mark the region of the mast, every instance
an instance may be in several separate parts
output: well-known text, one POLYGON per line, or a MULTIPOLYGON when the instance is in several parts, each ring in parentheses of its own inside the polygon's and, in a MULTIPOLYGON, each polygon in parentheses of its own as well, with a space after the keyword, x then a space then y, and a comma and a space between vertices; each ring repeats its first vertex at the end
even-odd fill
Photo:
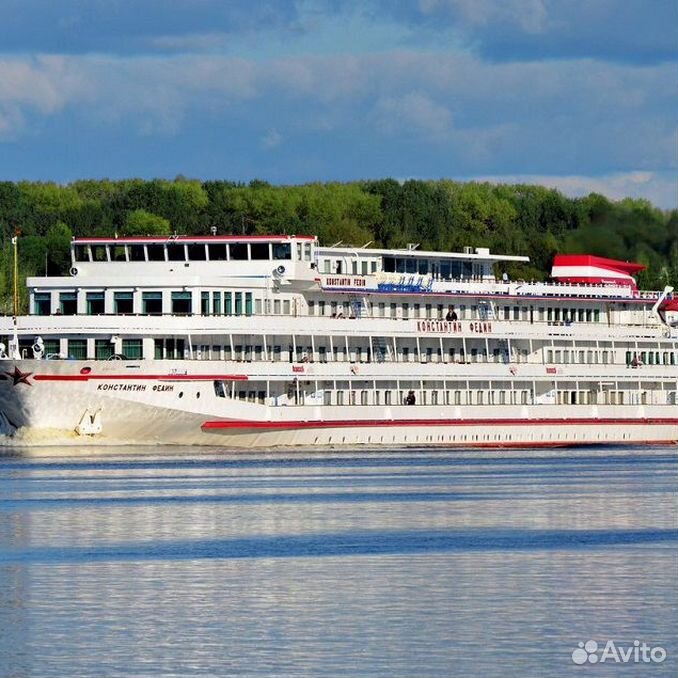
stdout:
POLYGON ((13 346, 10 351, 12 358, 16 360, 22 359, 19 349, 17 318, 19 314, 19 299, 18 276, 18 238, 20 234, 19 229, 15 229, 15 234, 11 241, 13 246, 13 329, 12 342, 13 346))
POLYGON ((18 279, 18 242, 19 230, 17 229, 14 236, 11 240, 13 247, 13 315, 15 320, 19 313, 19 302, 18 279))

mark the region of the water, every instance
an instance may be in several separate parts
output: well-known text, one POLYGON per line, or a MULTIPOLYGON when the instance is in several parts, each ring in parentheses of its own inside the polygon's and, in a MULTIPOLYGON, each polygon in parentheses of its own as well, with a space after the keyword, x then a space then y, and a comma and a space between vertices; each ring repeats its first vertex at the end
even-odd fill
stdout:
POLYGON ((388 453, 343 452, 236 455, 194 452, 123 457, 62 456, 0 458, 0 676, 262 676, 383 677, 601 676, 676 676, 678 567, 677 495, 678 459, 675 448, 536 452, 399 451, 388 453), (628 647, 636 640, 666 648, 664 663, 575 665, 571 659, 578 642, 592 639, 628 647))

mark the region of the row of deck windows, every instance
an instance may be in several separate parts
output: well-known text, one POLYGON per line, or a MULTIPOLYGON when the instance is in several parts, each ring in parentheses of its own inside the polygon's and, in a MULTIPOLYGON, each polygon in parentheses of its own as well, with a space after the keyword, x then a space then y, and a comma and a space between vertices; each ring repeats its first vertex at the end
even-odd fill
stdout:
MULTIPOLYGON (((393 303, 377 302, 366 308, 359 302, 346 301, 308 301, 308 314, 312 316, 339 317, 359 317, 365 315, 380 318, 421 319, 479 319, 484 320, 492 317, 490 309, 484 305, 463 305, 393 303)), ((248 315, 264 313, 268 315, 299 315, 297 299, 255 299, 250 292, 205 292, 200 295, 200 315, 248 315)), ((519 321, 538 320, 558 323, 585 322, 600 322, 601 316, 599 309, 584 309, 538 308, 536 313, 528 313, 528 307, 503 307, 503 319, 519 321)), ((169 312, 173 314, 192 314, 194 309, 192 292, 183 290, 170 292, 169 312)), ((164 310, 163 291, 143 291, 141 295, 141 314, 163 314, 164 310)), ((115 314, 134 314, 134 291, 115 291, 113 295, 111 312, 115 314)), ((106 300, 104 291, 85 292, 85 312, 89 315, 106 314, 106 300)), ((73 291, 59 292, 57 313, 64 315, 77 315, 78 303, 77 293, 73 291)), ((49 315, 52 307, 52 292, 35 292, 33 310, 35 315, 49 315)))
MULTIPOLYGON (((201 298, 201 315, 252 315, 256 309, 252 292, 203 292, 201 298)), ((189 291, 173 291, 170 295, 170 313, 178 315, 189 315, 193 313, 193 294, 189 291)), ((147 291, 141 293, 141 314, 161 315, 163 311, 163 293, 159 291, 147 291)), ((134 292, 128 291, 113 292, 112 305, 112 313, 118 315, 134 314, 134 292)), ((87 315, 98 315, 107 313, 104 291, 86 292, 85 299, 85 311, 87 315)), ((76 292, 60 292, 57 313, 64 315, 76 315, 78 307, 76 292)), ((34 315, 50 315, 52 299, 51 292, 35 292, 34 297, 34 315)), ((258 313, 261 313, 261 300, 257 300, 258 313)), ((289 314, 289 299, 285 308, 289 314)))
MULTIPOLYGON (((492 319, 493 311, 489 304, 470 305, 464 304, 457 306, 451 303, 445 304, 433 304, 382 302, 373 302, 367 305, 359 301, 318 301, 310 300, 308 304, 308 314, 312 316, 349 317, 358 317, 367 316, 375 318, 424 319, 450 319, 453 313, 460 320, 483 320, 492 319)), ((601 322, 601 310, 596 308, 580 308, 540 307, 530 309, 526 306, 502 306, 498 308, 499 317, 507 321, 542 322, 555 323, 592 322, 601 322)))
MULTIPOLYGON (((471 278, 474 273, 473 262, 444 259, 440 260, 415 257, 397 257, 385 256, 383 260, 384 272, 405 273, 421 275, 430 275, 438 279, 447 280, 452 279, 471 278)), ((477 265, 476 275, 482 268, 477 265)))
POLYGON ((357 274, 365 275, 377 273, 378 268, 378 264, 377 260, 363 260, 359 261, 353 258, 347 265, 342 259, 331 260, 333 259, 322 259, 322 272, 326 274, 348 274, 359 275, 357 274))
MULTIPOLYGON (((292 260, 292 247, 290 243, 253 242, 249 243, 189 243, 169 242, 167 243, 130 244, 96 244, 90 245, 76 244, 73 249, 75 262, 122 262, 126 261, 137 262, 148 262, 223 261, 292 260)), ((312 247, 310 243, 297 243, 297 260, 312 261, 312 247)))
POLYGON ((575 390, 567 389, 554 391, 551 402, 536 401, 531 389, 442 389, 417 387, 411 390, 403 388, 324 388, 313 392, 290 383, 286 391, 280 392, 281 384, 273 384, 267 390, 256 388, 243 389, 238 383, 215 381, 214 386, 216 397, 229 397, 243 401, 274 406, 297 406, 322 404, 326 406, 419 405, 443 405, 452 406, 475 405, 525 405, 542 404, 575 405, 676 404, 678 394, 674 391, 638 389, 575 390))
MULTIPOLYGON (((606 348, 576 349, 536 348, 531 358, 528 348, 512 345, 510 349, 498 347, 473 346, 473 340, 468 340, 466 347, 456 339, 451 346, 447 340, 442 346, 435 340, 421 340, 421 345, 409 344, 407 340, 397 339, 395 347, 391 337, 372 337, 372 344, 357 345, 346 341, 346 337, 335 337, 332 345, 320 342, 328 339, 319 339, 315 346, 298 342, 283 345, 276 336, 267 345, 247 342, 247 337, 242 337, 245 341, 215 344, 194 343, 192 358, 199 360, 220 360, 242 362, 259 362, 336 363, 347 362, 357 364, 376 362, 459 364, 488 363, 513 364, 541 362, 548 364, 625 364, 630 368, 641 368, 645 366, 678 364, 678 357, 674 351, 660 350, 627 350, 606 348)), ((108 359, 114 352, 110 339, 96 338, 93 353, 88 356, 87 339, 68 339, 66 356, 79 359, 94 358, 100 360, 108 359)), ((153 358, 158 359, 183 359, 192 357, 184 338, 156 338, 153 358)), ((151 358, 142 354, 142 340, 138 338, 122 339, 122 354, 131 359, 151 358)), ((64 347, 58 339, 46 338, 44 342, 44 354, 59 355, 64 347)))
MULTIPOLYGON (((47 358, 60 357, 77 360, 85 360, 92 357, 88 353, 88 339, 68 339, 66 343, 66 354, 62 356, 60 339, 44 339, 44 354, 47 358)), ((142 339, 136 338, 122 339, 121 347, 122 353, 127 359, 143 359, 143 346, 142 339)), ((114 344, 108 339, 94 339, 94 360, 106 360, 114 356, 114 344)))
MULTIPOLYGON (((152 315, 165 313, 190 315, 198 312, 202 315, 300 315, 301 300, 288 297, 268 299, 255 298, 252 292, 239 292, 203 291, 195 304, 193 292, 186 290, 177 290, 165 293, 159 290, 142 291, 138 302, 139 313, 152 315)), ((400 319, 434 319, 483 320, 492 319, 492 311, 488 304, 468 305, 372 302, 366 305, 359 301, 308 301, 308 316, 349 318, 366 317, 400 319)), ((526 307, 504 306, 501 315, 504 320, 559 323, 586 322, 598 323, 601 319, 601 309, 585 309, 539 308, 531 310, 526 307)), ((112 308, 108 309, 104 290, 85 292, 85 305, 84 312, 88 315, 111 313, 118 315, 133 314, 135 310, 135 291, 114 291, 110 303, 112 308)), ((78 294, 74 291, 58 292, 57 313, 64 315, 76 315, 78 311, 78 294)), ((38 315, 51 315, 53 296, 52 292, 35 292, 33 296, 33 314, 38 315)))

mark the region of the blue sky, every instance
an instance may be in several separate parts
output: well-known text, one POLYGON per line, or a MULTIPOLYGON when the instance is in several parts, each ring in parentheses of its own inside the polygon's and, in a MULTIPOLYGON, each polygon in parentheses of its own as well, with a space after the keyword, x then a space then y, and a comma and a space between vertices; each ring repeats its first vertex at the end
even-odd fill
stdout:
POLYGON ((280 0, 276 2, 232 0, 0 0, 0 180, 69 180, 92 177, 172 177, 176 175, 249 181, 254 177, 280 183, 388 177, 487 179, 498 181, 527 181, 556 186, 572 196, 596 190, 616 199, 625 195, 645 197, 664 208, 676 208, 676 112, 678 108, 678 2, 671 0, 280 0))

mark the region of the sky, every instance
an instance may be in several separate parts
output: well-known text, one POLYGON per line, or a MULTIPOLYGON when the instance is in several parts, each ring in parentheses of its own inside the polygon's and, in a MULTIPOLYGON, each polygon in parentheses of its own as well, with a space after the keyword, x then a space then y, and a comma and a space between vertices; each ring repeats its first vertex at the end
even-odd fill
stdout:
POLYGON ((557 187, 570 196, 598 192, 615 199, 627 196, 646 198, 664 209, 677 208, 678 4, 676 0, 41 0, 0 0, 0 180, 49 180, 65 182, 83 178, 167 177, 249 181, 256 178, 279 184, 392 177, 402 180, 447 178, 536 183, 557 187))

